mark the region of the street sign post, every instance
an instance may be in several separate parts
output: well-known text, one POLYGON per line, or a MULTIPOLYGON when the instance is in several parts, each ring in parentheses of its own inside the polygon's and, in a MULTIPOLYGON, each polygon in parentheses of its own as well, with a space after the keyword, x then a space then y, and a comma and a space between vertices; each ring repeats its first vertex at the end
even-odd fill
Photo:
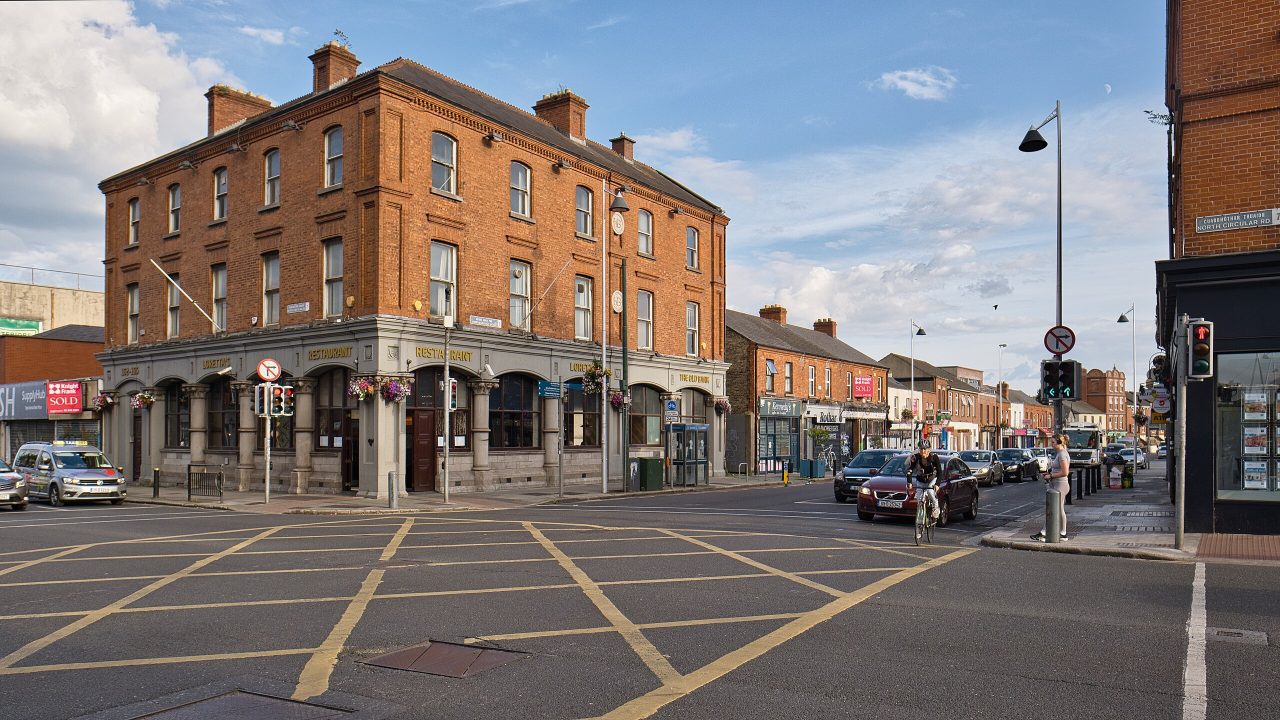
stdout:
POLYGON ((560 398, 562 394, 562 387, 560 382, 544 381, 538 381, 538 396, 544 398, 560 398))
POLYGON ((679 422, 679 405, 677 400, 671 399, 665 401, 664 408, 664 422, 667 424, 674 424, 679 422))
POLYGON ((1044 345, 1049 352, 1055 355, 1060 355, 1068 353, 1074 346, 1076 342, 1076 337, 1074 332, 1069 328, 1061 324, 1050 329, 1046 334, 1044 338, 1044 345))

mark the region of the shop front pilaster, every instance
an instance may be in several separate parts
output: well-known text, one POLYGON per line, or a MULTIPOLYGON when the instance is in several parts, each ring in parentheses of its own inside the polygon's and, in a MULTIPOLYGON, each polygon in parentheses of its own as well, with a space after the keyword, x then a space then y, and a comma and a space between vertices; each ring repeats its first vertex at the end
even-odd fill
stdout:
POLYGON ((247 381, 232 381, 231 386, 237 397, 239 411, 238 422, 238 445, 237 488, 241 491, 249 490, 255 469, 255 450, 257 446, 257 420, 254 410, 254 383, 247 381))
POLYGON ((555 483, 557 479, 557 470, 560 460, 560 450, 557 440, 560 430, 560 398, 543 398, 542 419, 542 440, 544 452, 544 474, 545 482, 549 486, 555 483))
POLYGON ((185 384, 181 388, 189 400, 189 432, 190 466, 201 466, 206 462, 207 436, 207 408, 208 386, 203 384, 185 384))
POLYGON ((147 463, 143 477, 150 481, 154 468, 160 468, 162 464, 162 450, 164 446, 164 428, 166 402, 164 389, 155 387, 145 387, 142 392, 150 395, 154 401, 145 409, 144 424, 148 441, 145 447, 145 457, 147 463))
POLYGON ((472 467, 475 484, 481 488, 491 487, 491 471, 489 461, 489 399, 491 392, 497 388, 498 382, 492 379, 481 379, 468 382, 471 393, 470 409, 471 413, 472 457, 472 467))
POLYGON ((307 493, 310 476, 313 470, 312 461, 315 422, 314 409, 314 391, 317 383, 313 377, 294 377, 290 381, 294 388, 295 409, 294 422, 295 466, 289 491, 293 493, 307 493))

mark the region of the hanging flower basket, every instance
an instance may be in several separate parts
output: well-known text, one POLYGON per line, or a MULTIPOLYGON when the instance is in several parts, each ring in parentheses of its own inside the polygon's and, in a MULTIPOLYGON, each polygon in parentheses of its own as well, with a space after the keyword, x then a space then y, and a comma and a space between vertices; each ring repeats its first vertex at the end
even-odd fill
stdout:
POLYGON ((590 367, 583 373, 583 392, 586 394, 596 394, 601 392, 607 386, 608 381, 612 374, 610 370, 602 366, 598 360, 593 360, 590 367))
POLYGON ((406 400, 412 393, 412 381, 400 378, 390 378, 384 380, 381 385, 380 392, 384 400, 388 402, 398 402, 406 400))
POLYGON ((611 390, 609 397, 609 402, 611 406, 615 411, 619 411, 625 406, 629 405, 631 400, 628 394, 624 394, 619 390, 611 390))
POLYGON ((148 408, 154 404, 155 398, 153 394, 147 391, 143 391, 131 396, 130 403, 132 408, 137 409, 144 409, 148 408))
POLYGON ((378 380, 376 377, 358 377, 353 379, 348 383, 347 390, 347 395, 358 400, 363 400, 377 393, 379 389, 378 380))
POLYGON ((115 404, 115 400, 112 396, 105 393, 99 393, 92 398, 92 410, 95 412, 100 413, 115 404))
POLYGON ((714 408, 717 415, 724 415, 732 413, 732 406, 729 400, 725 398, 720 398, 715 401, 714 408))

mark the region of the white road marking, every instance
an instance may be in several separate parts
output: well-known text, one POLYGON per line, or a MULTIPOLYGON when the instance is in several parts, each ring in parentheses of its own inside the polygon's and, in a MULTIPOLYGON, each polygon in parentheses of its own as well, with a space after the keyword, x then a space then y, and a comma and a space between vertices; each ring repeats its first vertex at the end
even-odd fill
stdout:
POLYGON ((61 527, 70 525, 116 523, 127 522, 149 522, 167 519, 185 517, 226 517, 228 513, 217 511, 212 512, 184 513, 167 514, 160 516, 138 517, 119 519, 89 520, 84 521, 74 520, 69 520, 58 522, 23 522, 8 524, 0 524, 0 529, 56 526, 61 527))
POLYGON ((1205 720, 1207 713, 1207 691, 1206 640, 1207 614, 1205 600, 1205 563, 1196 563, 1192 592, 1192 599, 1187 628, 1188 640, 1186 662, 1184 672, 1184 685, 1183 720, 1205 720))
MULTIPOLYGON (((591 507, 567 505, 547 505, 538 509, 569 511, 607 513, 664 514, 685 514, 717 516, 755 517, 773 519, 795 519, 828 520, 849 523, 854 516, 850 513, 834 513, 819 511, 784 511, 741 509, 722 509, 715 511, 703 511, 688 509, 650 508, 637 509, 622 507, 591 507)), ((985 532, 989 530, 988 526, 960 527, 949 525, 945 528, 936 528, 940 532, 952 531, 972 534, 985 532)))

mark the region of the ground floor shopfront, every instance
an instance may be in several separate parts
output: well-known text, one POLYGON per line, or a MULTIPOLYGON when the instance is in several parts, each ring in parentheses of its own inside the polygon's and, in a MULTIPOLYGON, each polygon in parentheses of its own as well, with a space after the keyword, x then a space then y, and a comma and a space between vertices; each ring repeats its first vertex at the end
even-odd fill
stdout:
MULTIPOLYGON (((97 379, 72 379, 53 382, 53 384, 78 390, 77 403, 70 409, 59 409, 47 399, 47 388, 51 383, 44 381, 0 384, 0 458, 11 460, 24 443, 41 441, 46 442, 57 441, 99 446, 101 439, 101 428, 99 420, 92 408, 98 385, 97 379)), ((108 456, 114 463, 116 458, 108 456)))
POLYGON ((786 466, 798 471, 800 460, 823 460, 827 474, 839 468, 860 451, 869 447, 884 447, 888 438, 887 409, 886 405, 871 403, 837 404, 805 401, 787 398, 762 397, 758 401, 754 442, 754 459, 740 461, 740 465, 752 465, 757 473, 780 473, 786 466))
MULTIPOLYGON (((117 400, 103 414, 103 442, 131 478, 148 480, 156 467, 165 481, 181 481, 189 467, 223 471, 229 486, 244 490, 262 487, 265 470, 264 441, 268 426, 254 411, 255 368, 264 357, 279 361, 284 375, 275 382, 295 387, 295 416, 270 422, 272 490, 319 493, 352 492, 384 498, 394 476, 408 492, 443 490, 445 443, 449 443, 449 483, 453 491, 469 491, 522 483, 547 484, 561 472, 566 483, 600 483, 606 446, 610 478, 620 478, 624 437, 632 457, 667 456, 666 407, 674 401, 678 421, 703 428, 700 438, 709 474, 723 473, 723 423, 714 402, 723 398, 725 364, 633 353, 629 363, 629 426, 620 432, 621 413, 601 400, 603 395, 570 388, 561 399, 539 396, 539 381, 578 380, 600 359, 600 347, 464 326, 447 333, 438 323, 383 316, 294 329, 272 330, 186 342, 119 348, 102 353, 105 391, 117 400), (457 388, 453 402, 446 402, 445 359, 457 388), (411 387, 404 399, 387 399, 392 381, 411 387)), ((621 376, 620 353, 611 349, 608 360, 615 389, 621 376)))
MULTIPOLYGON (((1158 337, 1163 348, 1173 350, 1178 317, 1203 318, 1214 323, 1214 378, 1189 383, 1186 395, 1186 448, 1172 446, 1167 465, 1171 479, 1177 453, 1185 451, 1186 531, 1195 532, 1280 534, 1280 315, 1272 310, 1280 293, 1280 251, 1164 261, 1156 263, 1159 296, 1158 337)), ((1165 434, 1172 440, 1175 424, 1168 424, 1165 434)))

